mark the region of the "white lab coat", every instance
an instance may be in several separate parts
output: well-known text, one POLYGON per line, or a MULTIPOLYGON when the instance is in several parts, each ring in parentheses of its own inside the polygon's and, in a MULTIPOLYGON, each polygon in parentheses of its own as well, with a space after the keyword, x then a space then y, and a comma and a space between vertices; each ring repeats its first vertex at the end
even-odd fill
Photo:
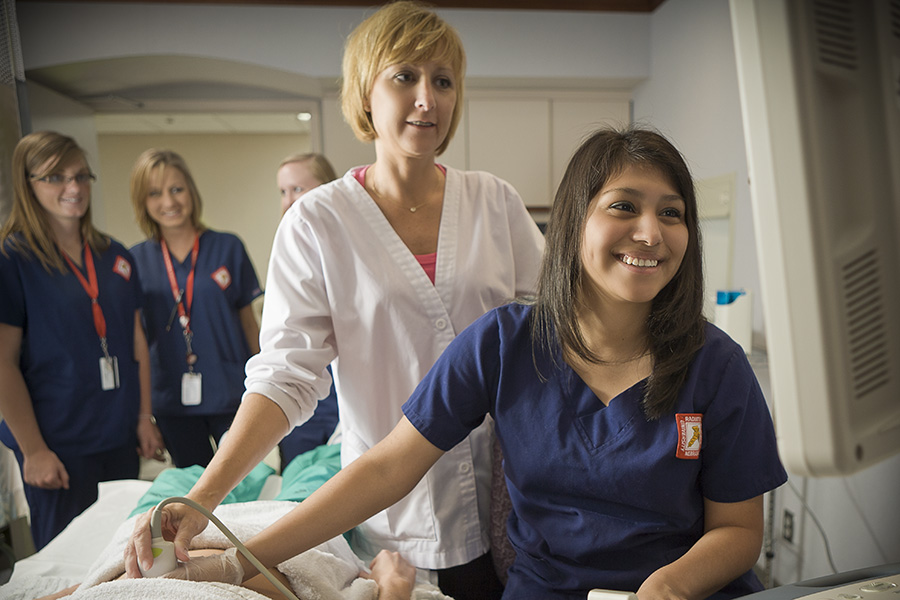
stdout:
MULTIPOLYGON (((285 214, 276 234, 269 266, 260 342, 262 351, 247 363, 246 393, 260 393, 278 404, 292 424, 300 424, 311 416, 319 399, 327 395, 330 383, 325 368, 332 360, 342 428, 342 464, 347 465, 386 436, 402 417, 401 407, 444 349, 461 330, 486 311, 535 289, 544 240, 514 187, 490 174, 447 169, 434 285, 352 172, 305 195, 285 214)), ((489 426, 485 424, 442 458, 408 497, 360 526, 353 547, 362 555, 373 555, 383 547, 400 552, 417 567, 435 569, 465 564, 487 551, 491 452, 489 426)))

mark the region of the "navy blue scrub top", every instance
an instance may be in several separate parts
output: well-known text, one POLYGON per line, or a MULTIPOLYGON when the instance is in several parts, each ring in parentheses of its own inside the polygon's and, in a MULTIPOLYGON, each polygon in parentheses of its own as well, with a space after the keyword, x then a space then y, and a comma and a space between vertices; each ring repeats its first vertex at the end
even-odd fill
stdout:
MULTIPOLYGON (((705 344, 693 361, 673 415, 647 421, 640 407, 642 382, 604 404, 557 353, 558 366, 554 366, 547 351, 531 347, 530 307, 512 303, 489 312, 466 329, 449 346, 403 408, 408 419, 430 442, 447 451, 460 441, 490 413, 504 454, 504 469, 512 503, 507 532, 517 554, 503 598, 584 598, 591 588, 637 591, 647 575, 682 556, 703 534, 703 499, 732 503, 753 498, 782 484, 787 477, 779 459, 769 410, 742 348, 721 331, 708 323, 705 344), (546 379, 538 377, 535 362, 546 379)), ((712 597, 729 599, 763 589, 750 571, 712 597)))
MULTIPOLYGON (((51 450, 61 455, 88 455, 136 443, 136 430, 140 399, 138 368, 134 355, 135 312, 140 309, 140 284, 131 254, 116 240, 101 254, 93 253, 99 289, 99 301, 106 321, 109 353, 117 358, 120 382, 119 389, 103 391, 101 386, 99 361, 103 354, 94 324, 90 299, 74 273, 69 270, 47 272, 35 256, 15 251, 7 240, 6 255, 0 254, 0 322, 23 329, 20 365, 42 435, 51 450)), ((5 421, 0 426, 0 441, 12 449, 18 447, 5 421)))
MULTIPOLYGON (((169 331, 165 330, 175 304, 158 239, 138 243, 131 249, 140 271, 144 294, 143 301, 144 315, 151 357, 153 414, 165 416, 232 414, 236 411, 244 391, 244 366, 251 353, 241 325, 239 311, 262 294, 254 268, 240 239, 232 234, 206 230, 201 234, 194 280, 194 291, 190 315, 193 334, 192 348, 198 359, 193 369, 202 374, 202 402, 195 406, 183 406, 181 402, 181 384, 183 374, 188 371, 185 340, 176 315, 169 331)), ((191 257, 190 252, 181 263, 173 255, 172 260, 179 289, 184 289, 191 266, 191 257)))

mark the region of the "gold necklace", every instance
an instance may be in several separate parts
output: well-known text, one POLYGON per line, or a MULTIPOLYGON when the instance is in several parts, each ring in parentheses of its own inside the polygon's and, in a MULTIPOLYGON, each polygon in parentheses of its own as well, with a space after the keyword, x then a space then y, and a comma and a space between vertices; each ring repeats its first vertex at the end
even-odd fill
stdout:
POLYGON ((410 207, 409 206, 409 210, 411 213, 415 213, 417 210, 419 208, 423 206, 429 202, 427 201, 426 201, 416 206, 410 207))
MULTIPOLYGON (((384 199, 385 197, 380 192, 373 178, 371 182, 372 191, 380 198, 384 199)), ((430 202, 430 200, 427 200, 417 205, 409 208, 408 209, 410 213, 414 213, 420 208, 424 206, 430 202)))

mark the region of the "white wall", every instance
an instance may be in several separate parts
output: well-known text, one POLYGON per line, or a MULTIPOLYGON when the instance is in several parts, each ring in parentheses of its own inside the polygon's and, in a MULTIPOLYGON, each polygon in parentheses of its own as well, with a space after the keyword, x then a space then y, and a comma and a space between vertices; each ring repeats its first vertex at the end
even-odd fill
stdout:
MULTIPOLYGON (((734 255, 731 277, 731 287, 759 291, 755 248, 736 70, 727 2, 711 2, 707 0, 668 0, 654 13, 651 25, 651 74, 647 81, 637 87, 634 98, 634 120, 648 122, 661 129, 683 153, 697 179, 733 174, 737 183, 734 209, 736 226, 732 240, 734 255)), ((763 328, 760 294, 754 293, 754 330, 761 332, 763 328)))
MULTIPOLYGON (((339 77, 343 39, 371 11, 361 8, 329 8, 298 6, 262 6, 146 4, 21 2, 17 6, 25 70, 61 64, 122 56, 163 55, 203 56, 256 64, 315 77, 339 77)), ((525 77, 642 78, 648 74, 648 47, 649 19, 646 15, 581 12, 505 11, 448 9, 439 13, 458 29, 468 54, 468 77, 525 77)))

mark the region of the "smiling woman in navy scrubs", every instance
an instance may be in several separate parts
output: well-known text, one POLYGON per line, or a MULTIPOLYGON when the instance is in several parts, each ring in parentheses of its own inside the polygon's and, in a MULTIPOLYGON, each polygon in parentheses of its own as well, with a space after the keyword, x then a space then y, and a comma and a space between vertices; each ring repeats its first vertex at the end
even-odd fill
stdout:
POLYGON ((214 453, 210 438, 217 443, 230 425, 244 391, 244 365, 248 358, 259 351, 259 328, 250 302, 262 294, 254 268, 240 239, 235 235, 209 230, 201 222, 201 199, 195 182, 182 156, 168 150, 148 149, 137 159, 131 177, 131 195, 137 219, 148 239, 131 249, 142 275, 144 315, 151 355, 153 412, 175 466, 207 465, 214 453))
POLYGON ((149 365, 147 346, 140 319, 140 286, 132 257, 122 245, 97 231, 92 224, 90 211, 92 175, 83 151, 71 138, 52 132, 36 132, 25 137, 17 144, 13 158, 14 201, 11 216, 0 233, 0 374, 0 440, 15 452, 22 472, 35 546, 40 549, 97 498, 97 482, 138 476, 140 455, 158 459, 163 449, 161 436, 150 420, 139 419, 139 414, 150 414, 149 365))
MULTIPOLYGON (((692 178, 680 153, 658 133, 641 129, 620 131, 605 129, 588 138, 572 158, 555 199, 547 231, 547 244, 536 298, 495 308, 461 332, 449 345, 403 407, 404 418, 387 437, 245 545, 265 566, 272 566, 349 527, 407 494, 432 466, 491 414, 504 456, 503 468, 512 503, 507 532, 516 554, 502 598, 521 600, 583 600, 593 587, 636 592, 642 600, 703 598, 721 600, 740 597, 763 589, 751 569, 760 555, 763 533, 763 494, 785 482, 769 411, 742 347, 702 317, 703 282, 697 206, 692 178)), ((238 554, 225 571, 200 558, 193 568, 209 579, 238 571, 248 578, 257 571, 238 554)))

